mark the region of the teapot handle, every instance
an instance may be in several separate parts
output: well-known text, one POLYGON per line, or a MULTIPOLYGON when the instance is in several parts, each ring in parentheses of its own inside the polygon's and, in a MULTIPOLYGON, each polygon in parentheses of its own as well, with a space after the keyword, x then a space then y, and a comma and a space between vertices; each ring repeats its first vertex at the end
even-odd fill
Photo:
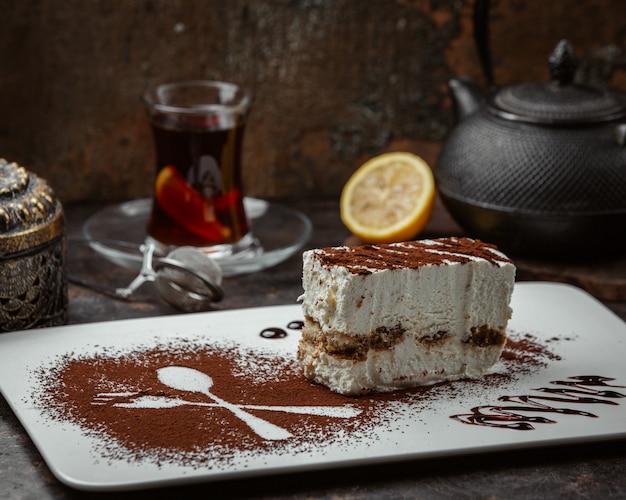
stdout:
POLYGON ((489 0, 476 0, 474 8, 474 14, 473 18, 474 28, 474 38, 480 62, 487 86, 490 90, 495 86, 493 72, 491 57, 489 23, 489 0))

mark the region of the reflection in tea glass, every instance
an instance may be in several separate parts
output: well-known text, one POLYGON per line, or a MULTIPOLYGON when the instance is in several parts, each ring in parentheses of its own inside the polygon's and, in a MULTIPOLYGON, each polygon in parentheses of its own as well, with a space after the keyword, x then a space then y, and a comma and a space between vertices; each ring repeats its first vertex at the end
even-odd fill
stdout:
POLYGON ((147 227, 148 237, 165 246, 196 246, 215 257, 231 255, 251 248, 255 244, 244 208, 241 172, 242 145, 245 125, 251 102, 250 94, 235 84, 223 82, 196 80, 157 85, 143 96, 149 113, 156 155, 156 172, 152 208, 147 227))

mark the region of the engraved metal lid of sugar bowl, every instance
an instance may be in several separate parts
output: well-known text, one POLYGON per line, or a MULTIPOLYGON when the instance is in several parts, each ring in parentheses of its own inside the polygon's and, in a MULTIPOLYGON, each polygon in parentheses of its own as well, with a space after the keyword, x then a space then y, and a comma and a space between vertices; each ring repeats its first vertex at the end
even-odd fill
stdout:
POLYGON ((0 332, 12 331, 60 325, 67 322, 67 283, 65 263, 66 247, 63 209, 47 182, 15 163, 0 159, 0 332))

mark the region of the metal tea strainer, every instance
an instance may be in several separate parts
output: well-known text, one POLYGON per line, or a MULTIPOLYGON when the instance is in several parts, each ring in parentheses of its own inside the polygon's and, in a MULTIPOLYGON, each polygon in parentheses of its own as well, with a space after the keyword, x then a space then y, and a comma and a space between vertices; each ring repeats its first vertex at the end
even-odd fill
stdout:
MULTIPOLYGON (((70 276, 69 280, 79 285, 110 294, 121 299, 127 299, 146 282, 154 282, 161 297, 169 304, 185 312, 194 312, 206 309, 211 303, 221 301, 224 295, 222 287, 222 274, 221 269, 217 262, 195 247, 177 247, 164 257, 154 257, 155 245, 151 242, 147 242, 138 247, 131 245, 141 253, 142 259, 140 272, 131 282, 128 286, 117 288, 93 282, 70 276)), ((122 246, 131 246, 123 242, 115 242, 107 241, 108 245, 112 243, 122 246)))

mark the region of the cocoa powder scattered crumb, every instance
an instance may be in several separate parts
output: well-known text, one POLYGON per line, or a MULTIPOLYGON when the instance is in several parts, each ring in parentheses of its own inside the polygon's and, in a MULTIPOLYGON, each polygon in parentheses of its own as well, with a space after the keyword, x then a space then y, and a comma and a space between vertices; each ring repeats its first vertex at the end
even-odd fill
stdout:
MULTIPOLYGON (((537 338, 529 333, 523 334, 509 334, 508 338, 501 356, 502 361, 511 363, 514 370, 518 373, 527 373, 533 370, 547 365, 549 361, 556 361, 561 359, 561 357, 551 352, 549 349, 538 342, 537 338)), ((550 341, 555 341, 559 339, 554 338, 550 341)))
POLYGON ((512 334, 506 345, 500 362, 504 368, 479 380, 459 381, 388 394, 378 394, 355 398, 339 395, 309 381, 302 375, 296 361, 235 346, 209 345, 200 342, 177 340, 164 345, 135 348, 131 351, 106 350, 96 355, 79 355, 69 353, 32 373, 36 388, 32 399, 40 402, 41 410, 52 419, 77 424, 98 443, 95 450, 99 459, 152 462, 157 464, 174 463, 192 467, 225 468, 236 458, 239 462, 260 453, 287 453, 312 451, 322 442, 347 447, 380 427, 394 429, 393 413, 388 411, 391 404, 410 405, 415 414, 439 401, 463 397, 472 387, 499 387, 516 378, 560 358, 529 334, 512 334), (211 377, 210 393, 223 400, 288 431, 292 437, 284 440, 265 440, 230 410, 202 393, 168 387, 158 377, 158 369, 169 366, 182 366, 196 370, 211 377), (279 406, 322 407, 322 415, 276 411, 266 408, 279 406), (355 413, 349 417, 331 415, 328 409, 345 408, 355 413))

